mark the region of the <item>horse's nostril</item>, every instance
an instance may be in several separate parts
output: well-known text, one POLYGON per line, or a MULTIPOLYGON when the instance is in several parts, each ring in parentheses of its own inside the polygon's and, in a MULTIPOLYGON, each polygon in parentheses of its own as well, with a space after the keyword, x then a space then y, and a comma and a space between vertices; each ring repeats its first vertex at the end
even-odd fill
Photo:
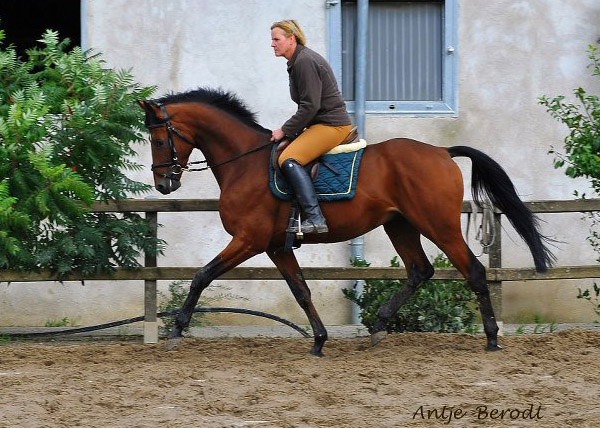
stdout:
POLYGON ((166 194, 165 195, 170 193, 170 191, 169 187, 164 185, 165 184, 157 184, 154 188, 162 194, 166 194))

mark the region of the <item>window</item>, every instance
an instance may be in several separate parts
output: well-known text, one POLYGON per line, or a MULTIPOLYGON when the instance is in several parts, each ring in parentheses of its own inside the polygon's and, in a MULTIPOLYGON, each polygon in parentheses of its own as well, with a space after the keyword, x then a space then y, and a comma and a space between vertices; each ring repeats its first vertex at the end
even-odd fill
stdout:
MULTIPOLYGON (((417 115, 452 115, 457 113, 457 65, 456 38, 457 0, 419 1, 384 1, 370 0, 369 5, 367 52, 366 112, 371 113, 393 113, 417 115)), ((344 1, 328 0, 328 50, 330 63, 335 72, 349 111, 354 111, 354 72, 357 1, 344 1)))

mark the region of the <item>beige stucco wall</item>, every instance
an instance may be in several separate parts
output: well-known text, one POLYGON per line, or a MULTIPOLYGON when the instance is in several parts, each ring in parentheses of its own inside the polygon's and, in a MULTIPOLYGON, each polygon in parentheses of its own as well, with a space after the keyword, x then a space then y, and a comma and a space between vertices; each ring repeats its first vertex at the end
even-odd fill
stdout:
MULTIPOLYGON (((512 1, 462 0, 459 5, 459 41, 456 53, 459 59, 459 113, 457 117, 414 118, 388 115, 368 115, 367 138, 371 143, 402 135, 443 146, 468 145, 485 151, 504 166, 524 200, 570 198, 575 187, 585 188, 585 181, 573 181, 552 168, 552 158, 547 153, 552 145, 560 147, 566 129, 552 119, 536 101, 540 95, 568 94, 579 84, 598 94, 600 86, 587 72, 586 47, 599 38, 600 4, 594 0, 546 0, 512 1)), ((157 95, 170 91, 182 91, 200 86, 221 87, 236 92, 258 115, 260 123, 269 128, 277 127, 296 110, 289 98, 284 59, 272 57, 269 28, 275 20, 292 17, 302 22, 311 47, 326 55, 326 8, 324 0, 169 0, 86 0, 86 46, 103 53, 109 67, 131 68, 139 82, 158 86, 157 95)), ((68 317, 80 324, 111 320, 142 314, 143 286, 140 282, 104 284, 92 281, 83 286, 78 283, 52 284, 0 284, 0 325, 39 325, 50 319, 68 317)), ((578 286, 591 284, 591 280, 504 284, 504 316, 524 323, 536 313, 549 321, 591 321, 593 312, 575 297, 578 286)), ((160 215, 161 235, 170 244, 159 265, 202 266, 212 259, 229 241, 216 213, 181 213, 160 215)), ((232 293, 237 298, 211 303, 259 309, 278 314, 301 324, 307 321, 283 281, 216 281, 216 287, 207 294, 232 293)), ((585 240, 588 228, 578 215, 544 215, 543 232, 561 242, 556 249, 559 265, 592 264, 596 257, 585 240)), ((350 305, 339 292, 348 282, 312 281, 313 299, 326 325, 350 322, 350 305)), ((348 242, 332 245, 304 246, 296 253, 302 266, 347 266, 350 255, 348 242)), ((172 195, 160 198, 218 198, 219 190, 210 173, 185 176, 183 188, 172 195)), ((503 232, 503 265, 513 267, 532 266, 531 257, 508 224, 503 232)), ((366 257, 374 266, 387 266, 395 252, 380 229, 366 235, 366 257)), ((260 323, 258 319, 219 316, 215 323, 260 323)), ((267 257, 261 255, 245 263, 254 266, 271 266, 267 257)), ((150 165, 149 148, 140 149, 140 162, 150 165)), ((458 161, 464 171, 467 193, 470 171, 468 162, 458 161)), ((150 182, 151 175, 148 170, 134 174, 137 180, 150 182)), ((438 249, 427 243, 427 252, 435 257, 438 249)), ((481 252, 475 242, 473 252, 481 252)), ((159 285, 164 292, 168 283, 159 285)))
MULTIPOLYGON (((402 134, 440 145, 468 145, 483 150, 502 164, 513 180, 524 200, 571 198, 574 188, 586 189, 585 181, 573 181, 552 168, 552 157, 546 153, 553 146, 560 147, 567 128, 553 120, 537 102, 539 95, 569 94, 580 84, 595 94, 599 92, 598 80, 589 76, 586 48, 599 38, 600 3, 591 1, 562 2, 558 1, 467 1, 460 2, 459 36, 459 116, 451 119, 409 119, 393 120, 383 117, 370 118, 367 130, 374 140, 402 134)), ((547 320, 582 321, 594 317, 591 308, 575 298, 579 286, 587 287, 592 281, 557 281, 553 282, 504 283, 504 317, 519 322, 530 320, 536 314, 547 320)), ((560 265, 593 264, 596 256, 585 241, 588 227, 579 214, 542 216, 544 233, 560 241, 555 251, 560 265)), ((522 242, 509 226, 503 234, 503 265, 513 267, 531 266, 531 258, 522 242)), ((381 235, 373 234, 367 242, 367 248, 376 248, 381 235)), ((467 187, 469 165, 459 162, 464 168, 467 187)), ((478 246, 474 243, 473 248, 477 254, 478 246)))

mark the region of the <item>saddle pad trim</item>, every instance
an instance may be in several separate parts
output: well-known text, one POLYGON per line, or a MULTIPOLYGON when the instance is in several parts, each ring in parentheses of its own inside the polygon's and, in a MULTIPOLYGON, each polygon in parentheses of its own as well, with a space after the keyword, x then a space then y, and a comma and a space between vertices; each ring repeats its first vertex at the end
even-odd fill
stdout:
POLYGON ((360 139, 359 141, 352 143, 346 144, 342 144, 335 147, 325 154, 335 154, 355 152, 361 149, 366 147, 368 145, 364 139, 360 139))

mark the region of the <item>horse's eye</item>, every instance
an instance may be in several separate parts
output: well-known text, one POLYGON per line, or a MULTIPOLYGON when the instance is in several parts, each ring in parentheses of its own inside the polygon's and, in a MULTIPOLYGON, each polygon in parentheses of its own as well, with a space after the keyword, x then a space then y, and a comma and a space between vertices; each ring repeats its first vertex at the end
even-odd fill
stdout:
POLYGON ((161 139, 157 140, 152 140, 152 144, 155 146, 160 148, 160 147, 164 146, 165 143, 164 140, 160 140, 161 139))

